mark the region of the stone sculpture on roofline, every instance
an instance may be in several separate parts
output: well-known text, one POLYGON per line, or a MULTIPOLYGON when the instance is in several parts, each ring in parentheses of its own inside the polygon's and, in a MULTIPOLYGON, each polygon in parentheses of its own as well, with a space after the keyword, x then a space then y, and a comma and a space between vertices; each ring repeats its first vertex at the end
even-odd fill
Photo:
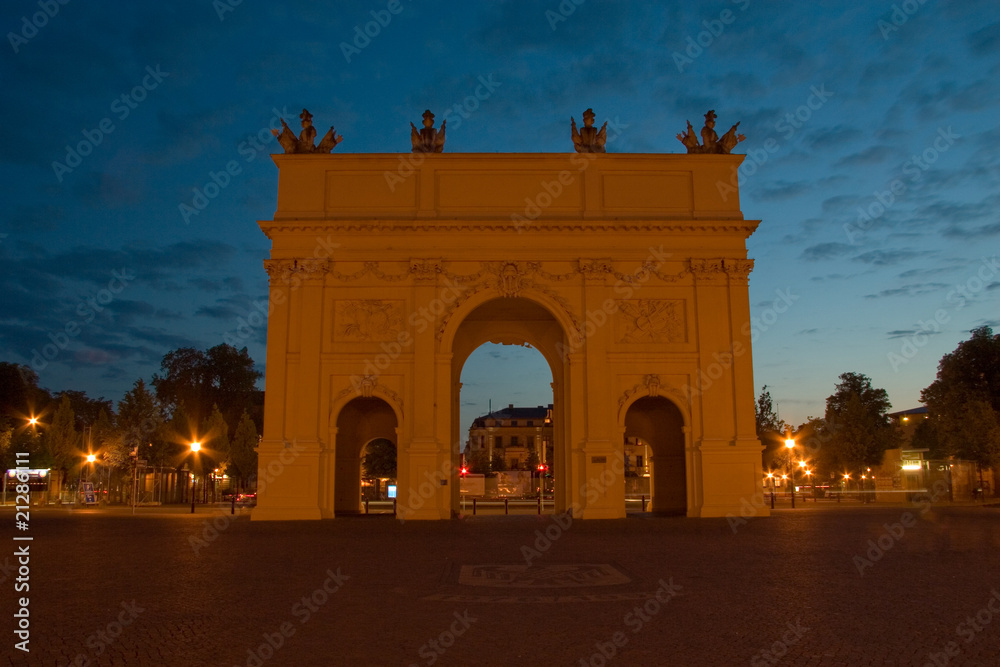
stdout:
POLYGON ((415 125, 411 122, 411 134, 412 152, 417 153, 442 153, 445 141, 445 132, 446 120, 443 121, 439 131, 433 127, 434 119, 434 115, 430 110, 426 110, 423 114, 423 128, 418 130, 415 125))
POLYGON ((743 134, 737 134, 738 122, 720 139, 714 129, 717 117, 714 110, 709 110, 705 115, 705 126, 701 131, 703 144, 699 144, 690 121, 687 122, 687 128, 685 132, 676 136, 686 146, 688 154, 730 154, 735 145, 746 138, 743 134))
POLYGON ((343 140, 343 136, 337 136, 332 125, 318 146, 314 145, 317 132, 312 123, 312 114, 304 108, 300 116, 302 130, 298 138, 295 137, 284 119, 280 119, 282 129, 280 133, 276 130, 271 130, 272 134, 277 138, 279 143, 284 149, 286 153, 329 153, 343 140))
MULTIPOLYGON (((717 116, 714 110, 709 110, 705 115, 705 125, 701 131, 701 144, 689 120, 687 129, 676 136, 686 148, 688 154, 729 154, 738 143, 745 140, 745 135, 737 133, 739 122, 734 125, 720 138, 714 130, 717 116)), ((280 119, 282 126, 282 131, 270 130, 287 153, 308 154, 329 153, 343 140, 343 136, 337 136, 332 125, 317 147, 314 143, 317 133, 312 123, 312 115, 304 108, 300 115, 302 130, 298 138, 294 136, 284 119, 280 119)), ((607 139, 607 121, 599 130, 594 127, 595 113, 589 107, 583 114, 584 126, 578 129, 575 120, 571 116, 571 137, 577 153, 604 153, 607 139)), ((442 122, 440 130, 434 129, 434 114, 428 109, 423 114, 423 128, 419 129, 411 122, 411 133, 412 153, 442 153, 444 148, 446 120, 442 122)))
POLYGON ((576 152, 581 153, 606 153, 605 146, 607 139, 607 122, 605 122, 599 131, 594 127, 595 113, 589 108, 583 113, 584 127, 578 131, 575 119, 571 116, 571 136, 576 152))

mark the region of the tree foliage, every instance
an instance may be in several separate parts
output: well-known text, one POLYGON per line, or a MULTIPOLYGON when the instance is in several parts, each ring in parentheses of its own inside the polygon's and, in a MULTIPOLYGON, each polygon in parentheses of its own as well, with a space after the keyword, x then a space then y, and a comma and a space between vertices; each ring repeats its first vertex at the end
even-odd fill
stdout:
POLYGON ((130 452, 135 451, 138 457, 146 459, 155 464, 166 462, 166 444, 162 439, 162 432, 164 417, 161 407, 155 396, 147 389, 144 381, 140 378, 135 383, 130 391, 125 394, 118 407, 118 428, 120 436, 119 446, 130 452))
POLYGON ((939 363, 936 380, 922 392, 922 399, 927 407, 931 426, 938 435, 945 453, 976 462, 981 468, 1000 464, 1000 366, 1000 334, 994 335, 991 328, 983 326, 973 330, 969 339, 960 343, 954 351, 945 355, 939 363))
POLYGON ((782 435, 788 427, 783 421, 778 418, 768 387, 764 385, 755 405, 755 419, 757 436, 764 448, 763 457, 765 464, 776 459, 782 444, 782 435))
POLYGON ((258 443, 258 435, 255 424, 246 411, 244 411, 230 443, 227 470, 231 478, 236 480, 239 488, 245 488, 249 481, 256 475, 258 456, 255 448, 258 443))
POLYGON ((363 458, 362 463, 365 478, 369 479, 386 478, 395 478, 397 473, 397 452, 396 445, 386 438, 379 438, 369 443, 366 447, 366 452, 363 458))
POLYGON ((77 462, 73 460, 76 453, 79 440, 79 435, 75 429, 75 416, 68 397, 63 395, 56 410, 51 423, 46 427, 43 441, 46 458, 51 467, 59 469, 70 469, 77 462))
POLYGON ((892 407, 885 389, 871 387, 871 379, 862 374, 849 372, 841 375, 835 393, 827 398, 825 420, 830 450, 837 460, 849 470, 855 470, 867 466, 879 465, 883 459, 885 450, 896 446, 900 440, 900 433, 888 417, 888 410, 892 407))
POLYGON ((254 369, 254 363, 245 346, 241 351, 225 343, 202 352, 193 348, 182 348, 166 353, 161 364, 162 375, 155 375, 152 383, 155 388, 157 397, 166 408, 173 410, 182 406, 195 423, 201 423, 209 418, 213 405, 217 406, 228 424, 237 424, 244 410, 253 410, 258 392, 256 382, 263 375, 254 369))

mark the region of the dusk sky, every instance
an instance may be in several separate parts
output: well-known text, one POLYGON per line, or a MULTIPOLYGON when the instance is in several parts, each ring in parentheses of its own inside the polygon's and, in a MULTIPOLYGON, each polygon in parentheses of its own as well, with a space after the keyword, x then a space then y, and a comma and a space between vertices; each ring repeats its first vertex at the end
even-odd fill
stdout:
MULTIPOLYGON (((102 3, 8 0, 0 12, 5 41, 0 67, 4 88, 2 170, 0 360, 32 365, 49 390, 78 389, 117 401, 139 376, 149 381, 166 352, 179 347, 207 348, 221 343, 266 295, 269 243, 257 225, 276 210, 277 169, 267 154, 282 152, 267 130, 282 115, 294 129, 303 106, 311 111, 321 136, 331 124, 346 138, 335 153, 409 152, 409 126, 428 108, 448 122, 446 152, 570 152, 569 119, 589 108, 621 130, 607 146, 613 153, 683 153, 677 134, 689 119, 698 131, 707 109, 717 110, 720 133, 737 121, 747 138, 734 152, 747 154, 740 180, 742 213, 762 223, 747 244, 756 264, 750 280, 756 390, 767 383, 786 422, 819 415, 841 372, 861 372, 887 390, 895 410, 917 407, 920 391, 934 380, 938 361, 979 325, 1000 326, 1000 112, 1000 6, 995 1, 835 3, 728 1, 674 3, 581 1, 469 3, 397 2, 240 2, 102 3), (232 160, 240 169, 195 216, 181 211, 232 160), (478 89, 488 90, 473 111, 455 111, 478 89)), ((531 350, 498 346, 477 351, 463 373, 463 427, 488 405, 549 403, 548 371, 531 350)), ((266 339, 263 328, 246 344, 262 371, 266 339)))

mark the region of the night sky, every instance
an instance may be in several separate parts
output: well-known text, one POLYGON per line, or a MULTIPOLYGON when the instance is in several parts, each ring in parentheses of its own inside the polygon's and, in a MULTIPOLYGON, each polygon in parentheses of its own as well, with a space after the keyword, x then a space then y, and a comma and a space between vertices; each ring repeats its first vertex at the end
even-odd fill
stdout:
MULTIPOLYGON (((282 151, 267 130, 282 115, 295 130, 302 107, 310 109, 321 136, 332 123, 345 138, 335 152, 409 152, 409 127, 427 107, 447 120, 447 152, 569 152, 569 119, 589 107, 621 130, 607 148, 614 153, 682 153, 676 134, 714 108, 722 131, 738 121, 747 138, 735 151, 749 155, 740 174, 743 215, 764 221, 750 239, 755 385, 769 385, 783 418, 794 423, 819 415, 841 372, 862 372, 888 391, 895 410, 916 407, 920 390, 934 380, 938 360, 978 325, 1000 326, 1000 266, 996 262, 1000 225, 1000 5, 994 1, 836 3, 729 1, 673 3, 577 1, 470 3, 397 2, 269 3, 229 0, 158 3, 49 2, 49 18, 37 1, 9 0, 2 6, 2 170, 0 359, 32 365, 49 390, 76 389, 118 400, 139 376, 149 380, 167 351, 187 346, 203 349, 221 343, 265 296, 269 243, 256 225, 276 211, 277 170, 267 154, 282 151), (227 180, 217 176, 234 160, 240 170, 227 180), (195 202, 217 174, 213 198, 195 202)), ((463 425, 488 405, 549 403, 548 372, 534 350, 489 346, 475 353, 463 373, 463 425)), ((266 334, 261 327, 246 345, 262 368, 266 334)))

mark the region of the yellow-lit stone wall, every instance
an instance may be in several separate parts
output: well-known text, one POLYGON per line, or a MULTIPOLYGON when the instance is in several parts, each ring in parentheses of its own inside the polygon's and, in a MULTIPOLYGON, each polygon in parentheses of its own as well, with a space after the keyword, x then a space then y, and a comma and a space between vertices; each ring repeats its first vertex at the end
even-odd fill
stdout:
MULTIPOLYGON (((459 421, 461 368, 470 353, 485 342, 531 344, 543 354, 552 372, 555 508, 586 519, 624 517, 623 445, 631 406, 646 396, 664 401, 640 403, 642 411, 672 404, 679 412, 660 444, 661 465, 683 465, 674 488, 688 517, 725 516, 761 496, 761 456, 754 423, 754 390, 750 341, 746 240, 759 222, 744 219, 733 186, 742 155, 551 154, 278 155, 278 210, 259 226, 272 241, 271 258, 264 263, 270 279, 264 434, 259 449, 259 487, 254 519, 315 519, 358 509, 335 486, 358 465, 362 429, 338 429, 339 415, 373 413, 364 437, 388 437, 398 444, 398 515, 404 519, 447 519, 458 509, 458 461, 466 440, 459 421)), ((657 452, 649 458, 655 478, 657 452)))

